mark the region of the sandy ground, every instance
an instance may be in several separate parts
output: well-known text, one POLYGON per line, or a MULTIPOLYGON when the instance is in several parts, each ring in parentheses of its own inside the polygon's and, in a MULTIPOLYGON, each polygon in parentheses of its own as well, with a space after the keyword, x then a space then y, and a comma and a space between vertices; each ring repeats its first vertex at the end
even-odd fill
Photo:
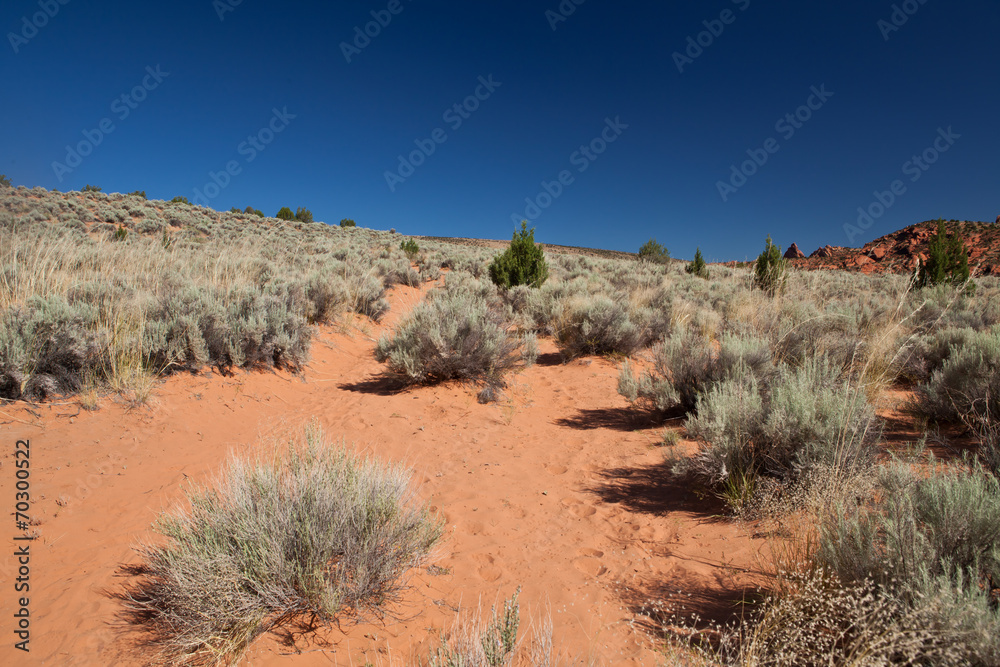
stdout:
POLYGON ((186 483, 207 481, 229 455, 259 440, 295 432, 315 416, 330 437, 385 460, 402 461, 413 468, 416 491, 447 521, 446 537, 428 567, 414 572, 403 605, 389 611, 404 620, 328 629, 290 641, 274 634, 259 638, 247 655, 245 665, 363 665, 418 664, 458 610, 494 602, 521 587, 523 628, 532 616, 551 615, 557 655, 567 664, 654 665, 661 661, 646 618, 637 607, 669 590, 704 615, 723 617, 738 611, 736 602, 758 577, 765 540, 735 523, 718 519, 720 504, 663 479, 663 452, 655 446, 663 427, 631 412, 616 391, 616 364, 599 357, 562 364, 551 341, 543 341, 540 363, 516 376, 504 402, 480 406, 474 388, 455 383, 387 393, 377 381, 381 367, 371 356, 376 337, 423 297, 419 289, 397 287, 391 294, 392 312, 380 326, 357 318, 347 326, 324 328, 314 342, 311 361, 302 376, 268 372, 172 376, 157 387, 152 404, 132 409, 106 396, 97 412, 81 411, 76 400, 37 406, 0 404, 0 497, 9 516, 0 563, 0 665, 99 665, 143 663, 143 655, 115 623, 118 602, 108 594, 126 583, 120 566, 139 563, 132 546, 155 536, 148 528, 159 512, 181 502, 186 483), (15 441, 30 440, 32 542, 14 542, 15 441), (18 597, 30 598, 30 654, 14 650, 18 597), (30 544, 30 593, 15 593, 16 548, 30 544))

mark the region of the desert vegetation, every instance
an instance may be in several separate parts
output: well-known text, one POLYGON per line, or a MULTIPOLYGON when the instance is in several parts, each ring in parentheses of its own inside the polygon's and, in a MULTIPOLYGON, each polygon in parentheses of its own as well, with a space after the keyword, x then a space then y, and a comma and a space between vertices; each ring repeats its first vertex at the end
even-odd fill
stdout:
POLYGON ((327 439, 314 422, 283 449, 263 449, 255 456, 233 458, 213 485, 188 489, 188 503, 161 516, 154 528, 167 542, 140 547, 141 564, 131 569, 135 578, 121 594, 127 619, 151 634, 145 638, 158 661, 169 664, 232 664, 260 634, 311 615, 314 622, 328 623, 348 618, 381 617, 400 592, 406 572, 423 561, 441 534, 441 523, 411 497, 407 470, 363 459, 327 439))
MULTIPOLYGON (((354 317, 364 327, 384 318, 392 286, 421 287, 420 301, 373 342, 375 357, 396 388, 455 381, 471 384, 483 403, 493 401, 538 355, 541 340, 566 361, 599 354, 618 367, 618 401, 634 422, 664 428, 662 482, 692 490, 720 506, 725 521, 796 527, 774 539, 794 556, 767 564, 768 583, 734 623, 717 627, 660 613, 653 617, 664 652, 711 664, 996 664, 1000 659, 1000 488, 1000 281, 970 274, 961 238, 941 230, 916 281, 912 275, 796 270, 769 237, 756 262, 747 266, 706 266, 699 250, 691 264, 673 262, 655 239, 639 257, 611 259, 543 250, 525 223, 502 252, 366 229, 345 218, 339 225, 308 223, 299 216, 264 218, 252 209, 222 213, 180 202, 149 201, 143 196, 4 187, 0 212, 0 398, 34 400, 101 389, 141 403, 155 379, 173 372, 262 367, 297 370, 306 363, 317 327, 354 317), (916 442, 889 441, 887 410, 915 425, 916 442)), ((218 487, 194 491, 189 507, 158 524, 169 546, 146 548, 143 586, 130 592, 129 608, 161 633, 164 656, 238 655, 255 636, 295 613, 313 612, 325 619, 382 608, 391 595, 364 595, 322 573, 303 583, 269 540, 260 560, 208 571, 197 562, 218 546, 203 535, 225 534, 256 497, 268 498, 272 486, 297 494, 299 471, 341 485, 368 465, 324 447, 291 450, 282 468, 234 462, 218 487), (251 572, 262 597, 240 601, 249 614, 226 611, 210 621, 190 621, 213 600, 176 592, 171 576, 191 577, 210 596, 230 585, 232 572, 251 572)), ((515 598, 454 629, 432 657, 432 664, 509 664, 517 631, 515 598), (505 649, 484 658, 484 636, 505 649)), ((425 554, 435 530, 422 522, 390 578, 425 554)), ((319 518, 342 510, 316 510, 305 490, 292 504, 319 518)), ((265 519, 294 527, 306 515, 265 519)))

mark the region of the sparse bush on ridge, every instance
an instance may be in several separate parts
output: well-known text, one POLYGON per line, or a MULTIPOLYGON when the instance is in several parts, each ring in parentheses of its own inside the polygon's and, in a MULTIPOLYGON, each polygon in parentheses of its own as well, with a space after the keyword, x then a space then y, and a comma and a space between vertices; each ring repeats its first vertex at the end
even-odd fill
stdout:
POLYGON ((288 207, 283 207, 275 214, 275 218, 288 221, 295 220, 295 213, 288 207))
POLYGON ((170 200, 170 203, 178 204, 186 204, 190 205, 190 202, 187 197, 183 196, 177 196, 170 200))
POLYGON ((522 221, 521 231, 514 233, 511 243, 505 251, 495 257, 488 270, 493 283, 502 289, 507 289, 520 285, 526 285, 537 288, 542 286, 548 276, 548 266, 546 262, 543 247, 534 242, 534 229, 528 230, 526 221, 522 221))
POLYGON ((638 256, 640 260, 652 263, 661 264, 669 264, 671 257, 668 249, 660 244, 655 239, 651 239, 641 246, 638 252, 638 256))
POLYGON ((87 184, 89 185, 85 185, 81 192, 102 192, 102 188, 98 186, 91 185, 87 184))
POLYGON ((753 266, 754 280, 755 286, 772 296, 782 291, 785 285, 787 260, 782 257, 780 246, 774 245, 768 234, 765 249, 758 257, 753 266))
POLYGON ((339 226, 342 228, 352 227, 356 227, 356 224, 354 220, 345 218, 340 221, 339 226))
POLYGON ((314 222, 313 215, 311 211, 305 208, 299 207, 296 212, 293 218, 301 222, 308 223, 314 222))
POLYGON ((696 252, 693 260, 685 268, 686 273, 707 279, 710 277, 709 271, 700 251, 700 248, 696 248, 696 252))
POLYGON ((0 174, 0 188, 11 188, 12 186, 11 180, 4 174, 0 174))
POLYGON ((344 618, 381 619, 392 612, 389 606, 399 598, 407 571, 421 563, 442 534, 442 524, 411 498, 408 470, 361 458, 326 440, 314 422, 300 440, 291 442, 284 451, 263 452, 253 457, 233 458, 211 485, 187 489, 188 504, 162 515, 153 526, 167 541, 138 548, 144 562, 133 570, 138 578, 121 592, 125 617, 145 631, 156 660, 171 664, 228 664, 236 661, 259 635, 307 616, 326 625, 344 618))

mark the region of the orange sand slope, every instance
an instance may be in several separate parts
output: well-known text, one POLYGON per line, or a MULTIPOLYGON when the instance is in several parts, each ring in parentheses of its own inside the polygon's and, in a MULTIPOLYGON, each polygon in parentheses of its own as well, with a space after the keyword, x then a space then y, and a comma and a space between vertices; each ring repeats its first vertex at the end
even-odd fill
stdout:
POLYGON ((429 568, 414 572, 404 605, 390 611, 404 620, 323 630, 290 643, 273 634, 259 638, 247 655, 247 665, 418 664, 461 609, 490 604, 522 587, 522 628, 534 617, 551 613, 557 655, 570 664, 654 665, 659 660, 647 621, 637 610, 653 594, 682 591, 702 612, 728 614, 753 577, 765 540, 749 538, 737 525, 714 518, 720 506, 663 479, 663 455, 654 446, 663 427, 642 421, 615 392, 617 368, 604 358, 588 358, 563 365, 551 341, 543 341, 539 364, 516 376, 500 404, 479 405, 473 388, 454 383, 388 394, 376 380, 382 367, 371 357, 375 339, 422 298, 421 290, 397 286, 390 295, 393 309, 381 326, 356 318, 347 332, 321 329, 303 378, 267 372, 171 377, 158 388, 151 406, 130 409, 106 397, 99 412, 81 412, 72 400, 30 409, 22 404, 0 406, 0 497, 14 510, 14 441, 30 438, 32 515, 39 538, 30 544, 30 654, 15 650, 14 516, 5 532, 7 547, 0 561, 1 664, 97 665, 142 663, 142 655, 115 625, 118 603, 107 594, 123 585, 120 565, 138 563, 131 546, 155 536, 148 528, 159 512, 180 502, 185 483, 206 481, 230 454, 257 440, 294 432, 315 415, 328 435, 384 460, 402 461, 413 468, 417 493, 447 520, 446 537, 429 568))

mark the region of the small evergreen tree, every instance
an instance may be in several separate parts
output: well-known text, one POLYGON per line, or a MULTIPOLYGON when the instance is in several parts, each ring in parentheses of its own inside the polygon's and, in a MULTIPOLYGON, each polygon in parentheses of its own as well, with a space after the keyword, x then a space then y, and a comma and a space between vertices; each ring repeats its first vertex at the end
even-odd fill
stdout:
POLYGON ((787 261, 783 258, 780 246, 774 245, 768 234, 765 249, 758 257, 754 265, 754 282, 755 286, 765 291, 772 296, 781 291, 785 286, 787 261))
POLYGON ((299 207, 295 214, 295 219, 301 222, 310 223, 314 221, 312 212, 305 208, 299 207))
POLYGON ((187 197, 183 196, 175 196, 171 201, 171 203, 177 203, 190 204, 190 202, 187 197))
POLYGON ((275 217, 284 220, 290 221, 295 219, 295 215, 289 207, 282 207, 277 213, 275 217))
POLYGON ((411 260, 415 258, 419 251, 419 247, 417 243, 412 239, 407 239, 400 244, 400 249, 404 251, 411 260))
POLYGON ((651 239, 640 247, 638 254, 640 260, 663 264, 669 263, 670 259, 670 254, 668 249, 660 244, 655 239, 651 239))
POLYGON ((86 184, 81 192, 102 192, 102 187, 86 184))
POLYGON ((259 209, 255 209, 251 206, 247 206, 243 211, 247 214, 252 214, 262 218, 266 216, 259 209))
POLYGON ((709 271, 700 251, 700 248, 696 248, 696 252, 693 261, 686 266, 685 271, 689 274, 704 278, 709 278, 709 271))
POLYGON ((144 200, 148 199, 145 191, 137 191, 139 190, 128 193, 128 196, 136 197, 144 200))
POLYGON ((353 219, 349 219, 345 218, 340 221, 340 226, 343 228, 350 227, 354 227, 357 225, 353 219))
POLYGON ((519 285, 528 285, 534 287, 540 287, 548 277, 548 268, 545 260, 543 246, 534 242, 534 229, 528 230, 526 221, 522 221, 521 231, 514 232, 510 246, 502 253, 495 257, 489 268, 491 279, 499 288, 506 289, 519 285))
POLYGON ((939 219, 936 234, 930 238, 928 248, 928 258, 926 262, 919 261, 917 283, 920 288, 940 284, 949 284, 957 286, 964 284, 969 280, 970 272, 968 264, 968 255, 964 244, 957 233, 947 233, 944 219, 939 219))
POLYGON ((0 187, 12 187, 12 184, 9 178, 5 174, 0 174, 0 187))

